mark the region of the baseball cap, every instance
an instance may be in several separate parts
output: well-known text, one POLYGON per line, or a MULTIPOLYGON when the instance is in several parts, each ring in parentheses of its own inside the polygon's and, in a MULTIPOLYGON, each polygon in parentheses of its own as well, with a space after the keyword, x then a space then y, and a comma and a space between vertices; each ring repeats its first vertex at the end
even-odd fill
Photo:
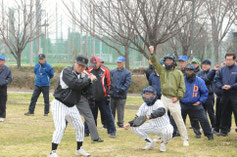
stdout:
POLYGON ((188 56, 184 55, 182 55, 178 57, 178 61, 188 61, 188 56))
POLYGON ((207 59, 206 59, 202 61, 202 65, 203 64, 211 65, 211 61, 207 59))
POLYGON ((192 63, 200 64, 200 60, 196 58, 193 58, 191 62, 192 63))
POLYGON ((101 56, 97 57, 99 58, 100 62, 104 62, 104 58, 101 56))
POLYGON ((39 54, 38 57, 38 59, 44 59, 46 57, 45 54, 39 54))
POLYGON ((80 55, 76 57, 76 63, 79 65, 87 66, 88 62, 88 58, 84 56, 80 55))
POLYGON ((100 60, 97 56, 94 56, 90 58, 90 65, 91 67, 95 67, 98 62, 99 64, 100 60))
POLYGON ((1 60, 5 61, 5 56, 0 56, 0 60, 1 60))
POLYGON ((125 60, 125 57, 121 56, 120 55, 116 61, 118 63, 125 62, 126 58, 125 60))

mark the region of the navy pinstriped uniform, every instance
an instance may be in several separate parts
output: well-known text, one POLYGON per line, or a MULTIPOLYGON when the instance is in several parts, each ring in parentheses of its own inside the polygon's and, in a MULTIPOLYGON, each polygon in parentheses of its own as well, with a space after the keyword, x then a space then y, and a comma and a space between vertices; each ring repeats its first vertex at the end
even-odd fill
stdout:
POLYGON ((61 142, 66 126, 66 121, 68 121, 76 131, 76 140, 82 142, 84 139, 84 126, 79 112, 75 104, 79 103, 80 99, 81 91, 87 87, 90 83, 89 79, 82 76, 81 75, 83 74, 77 74, 73 69, 73 67, 67 67, 61 72, 59 82, 54 94, 55 98, 52 102, 51 105, 51 109, 54 121, 55 126, 55 130, 53 136, 52 142, 58 144, 61 142))

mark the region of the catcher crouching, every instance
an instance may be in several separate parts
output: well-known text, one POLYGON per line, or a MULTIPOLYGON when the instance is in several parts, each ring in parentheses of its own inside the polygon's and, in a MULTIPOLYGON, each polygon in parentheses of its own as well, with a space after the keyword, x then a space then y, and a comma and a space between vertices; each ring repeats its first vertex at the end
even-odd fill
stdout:
POLYGON ((170 123, 169 116, 168 118, 167 112, 164 105, 162 101, 158 100, 156 96, 156 92, 154 88, 150 86, 147 86, 149 87, 143 89, 142 94, 141 94, 144 101, 144 102, 140 107, 137 113, 135 118, 124 126, 124 129, 127 130, 131 127, 131 130, 138 136, 142 138, 147 142, 146 146, 141 149, 146 150, 147 150, 151 149, 155 147, 156 142, 151 139, 148 135, 148 134, 152 134, 160 136, 162 139, 162 141, 160 145, 160 149, 161 153, 166 151, 166 146, 168 142, 172 137, 173 131, 173 127, 170 123), (148 121, 148 123, 144 122, 148 121))

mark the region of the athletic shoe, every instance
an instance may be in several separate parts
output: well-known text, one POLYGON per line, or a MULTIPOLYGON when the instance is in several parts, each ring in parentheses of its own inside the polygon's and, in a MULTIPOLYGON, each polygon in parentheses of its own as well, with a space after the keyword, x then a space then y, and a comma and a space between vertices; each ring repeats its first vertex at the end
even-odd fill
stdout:
POLYGON ((34 113, 29 111, 23 115, 30 116, 34 115, 34 113))
POLYGON ((214 140, 214 139, 213 135, 211 135, 207 137, 209 141, 210 140, 214 140))
POLYGON ((112 138, 116 138, 116 133, 111 133, 109 137, 112 138))
POLYGON ((154 148, 155 146, 155 142, 153 141, 151 142, 147 142, 147 145, 142 148, 142 150, 149 150, 154 148))
POLYGON ((163 141, 160 145, 160 152, 166 152, 166 145, 163 141))
POLYGON ((189 144, 188 140, 184 140, 183 142, 183 146, 189 146, 189 144))
POLYGON ((56 154, 56 150, 54 150, 50 153, 50 157, 58 157, 57 152, 56 154))
POLYGON ((220 132, 220 133, 215 134, 218 136, 228 136, 228 134, 220 132))
POLYGON ((99 143, 105 141, 103 139, 99 138, 95 140, 90 141, 93 143, 99 143))
POLYGON ((4 122, 5 118, 0 118, 0 122, 4 122))
POLYGON ((89 157, 91 155, 88 153, 81 147, 79 150, 76 150, 75 154, 78 155, 89 157))
POLYGON ((195 137, 196 138, 200 139, 201 137, 201 135, 200 134, 196 134, 195 137))

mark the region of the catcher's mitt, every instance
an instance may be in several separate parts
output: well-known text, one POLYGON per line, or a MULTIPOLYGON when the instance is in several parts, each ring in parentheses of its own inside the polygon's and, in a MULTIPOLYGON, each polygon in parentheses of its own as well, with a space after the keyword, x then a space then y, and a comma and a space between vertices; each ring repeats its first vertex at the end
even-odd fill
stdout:
POLYGON ((135 117, 135 119, 134 119, 132 127, 139 127, 140 126, 146 121, 147 117, 145 116, 137 116, 139 117, 135 117))

